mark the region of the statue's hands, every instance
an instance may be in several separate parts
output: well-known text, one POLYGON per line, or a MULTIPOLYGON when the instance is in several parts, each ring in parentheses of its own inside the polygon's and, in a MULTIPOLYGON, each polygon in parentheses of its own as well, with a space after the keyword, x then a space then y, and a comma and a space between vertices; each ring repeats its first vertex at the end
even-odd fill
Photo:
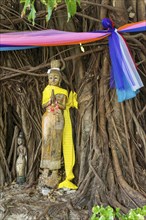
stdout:
POLYGON ((51 105, 51 111, 54 112, 54 111, 59 109, 59 106, 57 101, 55 99, 55 103, 54 101, 51 105))
POLYGON ((48 102, 48 106, 50 106, 52 103, 51 98, 48 102))
POLYGON ((52 103, 51 99, 49 99, 49 101, 41 106, 46 109, 46 108, 50 107, 52 103))
POLYGON ((55 103, 53 103, 52 102, 51 107, 55 107, 55 103))
POLYGON ((52 103, 51 106, 55 106, 54 107, 58 105, 58 103, 55 99, 55 102, 52 103))

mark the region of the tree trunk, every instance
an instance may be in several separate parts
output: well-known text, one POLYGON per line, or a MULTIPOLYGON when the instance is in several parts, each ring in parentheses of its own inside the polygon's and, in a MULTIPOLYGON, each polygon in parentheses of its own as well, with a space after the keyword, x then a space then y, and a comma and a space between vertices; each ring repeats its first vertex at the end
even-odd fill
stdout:
MULTIPOLYGON (((39 174, 41 147, 41 117, 43 113, 41 106, 42 91, 47 84, 47 68, 49 67, 51 59, 56 58, 62 60, 65 64, 65 68, 62 72, 64 81, 63 86, 69 90, 73 90, 77 92, 78 96, 79 107, 77 111, 71 111, 73 127, 73 132, 76 155, 76 162, 74 171, 76 175, 75 181, 79 187, 75 195, 71 199, 73 206, 78 207, 87 208, 91 214, 92 205, 110 205, 114 207, 120 207, 124 213, 131 208, 142 207, 146 202, 146 187, 145 183, 146 173, 146 139, 145 135, 146 127, 145 115, 146 113, 145 102, 146 88, 142 89, 135 99, 119 104, 116 97, 115 90, 109 89, 110 69, 110 61, 107 40, 103 40, 83 45, 85 53, 82 52, 79 45, 73 46, 49 47, 23 51, 2 52, 0 80, 0 90, 1 94, 0 101, 0 170, 1 174, 0 185, 2 185, 6 182, 10 183, 15 180, 16 176, 15 169, 17 141, 18 133, 22 130, 25 136, 28 162, 27 173, 27 182, 31 184, 38 180, 39 174), (12 138, 8 141, 10 128, 7 124, 11 125, 12 138), (11 106, 11 117, 8 116, 8 106, 11 106)), ((1 6, 1 15, 2 20, 0 26, 2 32, 16 31, 33 29, 34 30, 50 28, 69 31, 93 31, 102 26, 99 21, 104 17, 111 17, 116 24, 116 28, 126 23, 145 19, 144 11, 145 3, 141 0, 137 5, 135 0, 128 2, 122 0, 114 1, 104 0, 98 1, 82 1, 80 11, 67 24, 66 11, 63 5, 53 13, 51 20, 47 23, 41 14, 45 13, 39 4, 36 5, 40 11, 37 17, 35 26, 31 25, 26 18, 22 19, 17 13, 18 5, 15 1, 11 2, 9 7, 6 3, 1 6), (133 10, 136 16, 132 17, 128 14, 133 10), (132 9, 128 8, 132 5, 132 9), (96 17, 97 21, 93 21, 96 17)), ((145 36, 142 34, 126 35, 127 41, 137 65, 144 84, 146 83, 145 72, 146 67, 145 54, 145 36)))

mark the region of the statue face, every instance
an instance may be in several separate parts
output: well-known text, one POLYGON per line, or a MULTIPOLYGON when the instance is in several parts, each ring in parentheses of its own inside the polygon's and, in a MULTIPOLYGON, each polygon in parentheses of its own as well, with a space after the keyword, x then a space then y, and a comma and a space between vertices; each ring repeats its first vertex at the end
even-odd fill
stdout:
POLYGON ((20 137, 19 136, 17 141, 18 145, 24 144, 23 143, 23 139, 20 137))
POLYGON ((57 72, 59 71, 51 71, 51 72, 48 77, 49 83, 49 85, 58 86, 59 86, 60 81, 61 83, 61 78, 59 73, 57 72))

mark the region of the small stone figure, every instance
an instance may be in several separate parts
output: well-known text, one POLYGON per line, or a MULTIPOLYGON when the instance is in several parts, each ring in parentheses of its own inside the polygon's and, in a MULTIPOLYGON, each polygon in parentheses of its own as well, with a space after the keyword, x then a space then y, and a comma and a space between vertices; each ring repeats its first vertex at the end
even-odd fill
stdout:
POLYGON ((18 144, 17 151, 18 157, 16 161, 16 169, 17 181, 16 179, 17 184, 21 184, 20 185, 25 183, 26 181, 26 169, 27 165, 26 154, 26 147, 24 145, 24 139, 23 134, 24 133, 20 132, 18 138, 18 144))

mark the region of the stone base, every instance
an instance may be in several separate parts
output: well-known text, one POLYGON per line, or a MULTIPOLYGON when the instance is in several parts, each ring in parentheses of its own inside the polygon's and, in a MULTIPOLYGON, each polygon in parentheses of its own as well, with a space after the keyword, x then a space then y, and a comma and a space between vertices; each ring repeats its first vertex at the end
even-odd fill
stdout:
POLYGON ((52 175, 48 177, 47 181, 46 179, 47 186, 51 187, 52 188, 57 188, 60 181, 58 174, 53 174, 52 172, 52 175))
POLYGON ((26 177, 22 177, 24 176, 20 177, 16 177, 18 178, 16 180, 17 184, 22 185, 26 182, 26 177))
POLYGON ((46 175, 46 171, 41 174, 39 178, 39 183, 38 183, 40 187, 46 186, 50 188, 57 188, 61 178, 60 178, 58 174, 58 170, 56 171, 57 170, 53 171, 52 170, 52 174, 50 176, 46 175))

